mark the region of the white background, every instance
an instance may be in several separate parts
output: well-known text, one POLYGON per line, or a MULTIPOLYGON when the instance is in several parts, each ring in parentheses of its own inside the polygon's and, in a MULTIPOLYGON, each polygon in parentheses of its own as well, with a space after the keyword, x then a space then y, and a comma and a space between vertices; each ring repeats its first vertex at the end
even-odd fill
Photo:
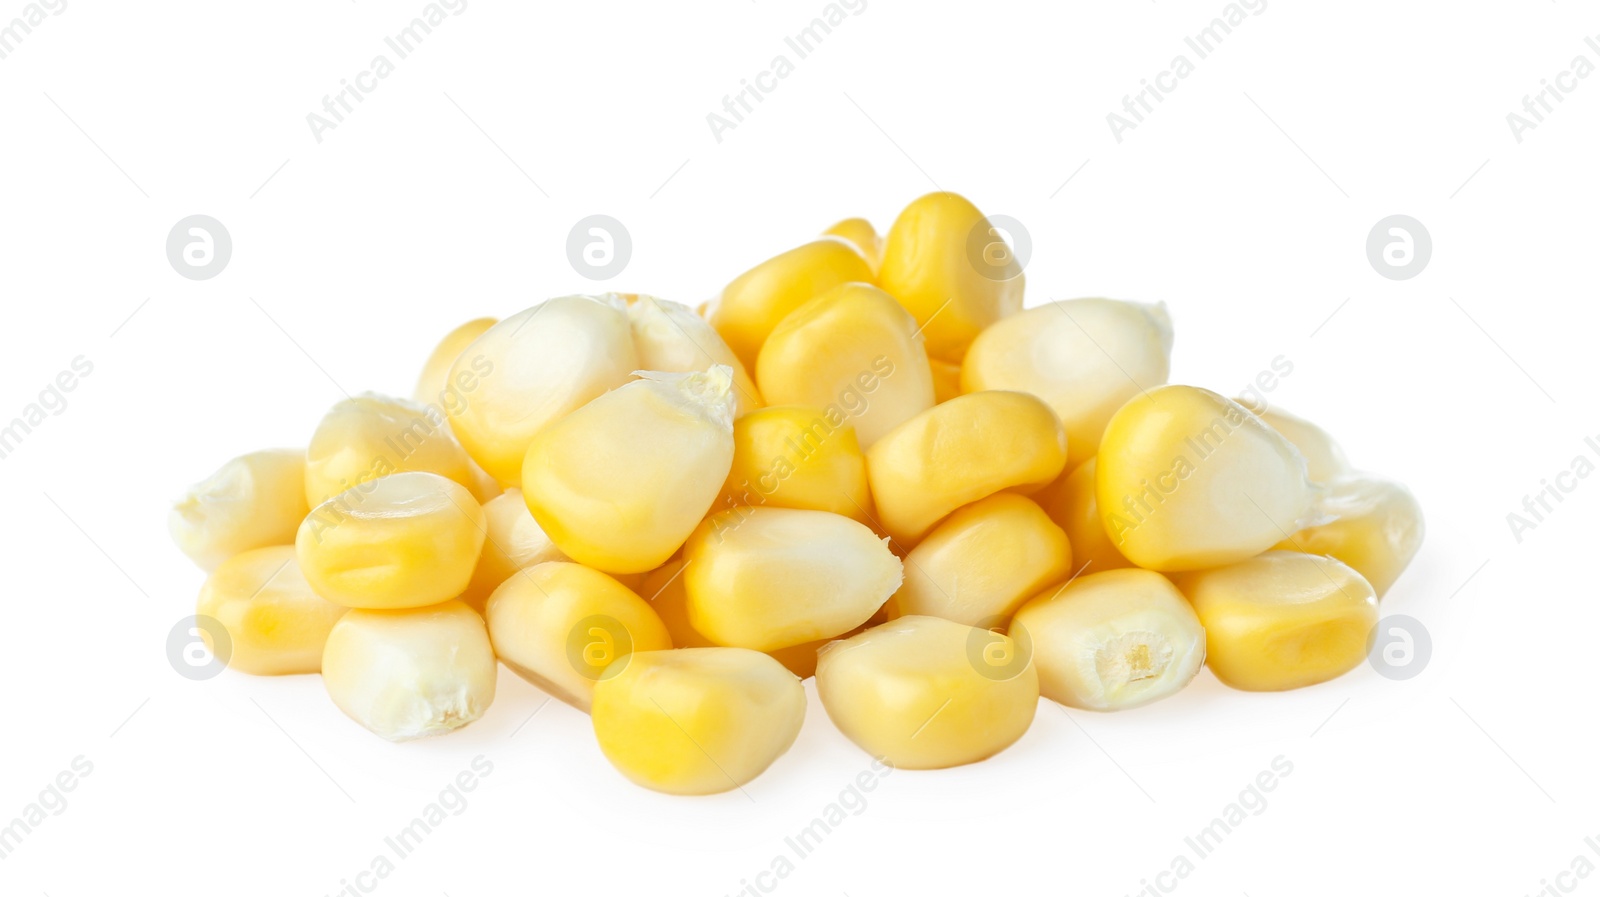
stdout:
MULTIPOLYGON (((1029 303, 1094 294, 1169 303, 1178 330, 1172 379, 1235 392, 1281 354, 1295 366, 1270 399, 1333 430, 1358 465, 1409 483, 1428 512, 1428 543, 1382 607, 1425 622, 1434 652, 1422 676, 1393 683, 1366 666, 1332 683, 1284 695, 1230 692, 1206 672, 1175 699, 1116 716, 1070 712, 1044 701, 1028 735, 994 760, 950 771, 892 773, 773 894, 1135 894, 1280 754, 1294 770, 1175 894, 1534 893, 1569 867, 1600 829, 1593 692, 1599 610, 1593 568, 1600 476, 1587 479, 1519 544, 1505 518, 1600 435, 1594 368, 1598 77, 1589 77, 1519 144, 1505 117, 1589 48, 1600 14, 1582 2, 1283 2, 1250 17, 1119 144, 1105 119, 1225 7, 1222 2, 971 3, 868 0, 719 144, 705 119, 824 8, 820 0, 517 4, 472 0, 318 143, 305 120, 424 6, 423 2, 103 3, 73 0, 0 61, 1 420, 10 420, 80 354, 95 369, 0 467, 6 571, 0 662, 5 696, 0 825, 81 755, 94 765, 68 801, 0 862, 5 894, 333 895, 480 753, 494 772, 373 894, 737 894, 869 763, 812 702, 798 744, 743 794, 675 799, 629 785, 596 750, 586 718, 505 672, 488 715, 453 736, 395 747, 342 717, 314 677, 183 679, 169 666, 164 641, 203 580, 165 535, 166 503, 228 457, 263 446, 300 444, 343 389, 406 393, 436 339, 460 321, 595 287, 566 262, 566 231, 586 214, 612 214, 631 230, 635 254, 613 287, 699 302, 747 267, 852 214, 886 227, 903 204, 939 185, 1030 230, 1029 303), (1396 283, 1376 275, 1363 248, 1373 223, 1396 212, 1418 217, 1433 234, 1434 258, 1419 278, 1396 283), (204 283, 179 278, 163 254, 168 229, 196 212, 220 218, 235 241, 229 268, 204 283)), ((1561 882, 1600 895, 1600 876, 1561 882)), ((0 23, 25 4, 0 0, 0 23)))

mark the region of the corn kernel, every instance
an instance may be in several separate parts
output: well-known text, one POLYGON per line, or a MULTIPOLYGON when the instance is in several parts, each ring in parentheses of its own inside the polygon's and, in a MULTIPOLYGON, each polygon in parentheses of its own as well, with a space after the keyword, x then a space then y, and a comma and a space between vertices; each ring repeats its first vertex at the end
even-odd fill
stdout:
POLYGON ((873 628, 848 639, 832 643, 821 651, 816 680, 818 694, 830 718, 851 741, 892 767, 915 769, 945 768, 984 760, 1016 742, 1030 727, 1038 705, 1039 681, 1034 665, 1018 654, 1010 637, 934 617, 908 616, 873 628))
POLYGON ((419 607, 444 602, 462 593, 469 583, 485 538, 484 510, 462 485, 432 473, 409 472, 378 478, 351 489, 316 507, 301 525, 296 538, 296 554, 303 573, 317 594, 335 603, 355 608, 388 609, 419 607))
POLYGON ((1174 575, 1173 582, 1188 597, 1207 633, 1207 663, 1220 681, 1234 688, 1255 691, 1287 690, 1329 681, 1358 666, 1366 656, 1368 639, 1377 623, 1377 600, 1371 585, 1351 568, 1332 558, 1287 551, 1271 551, 1229 566, 1174 575))
POLYGON ((572 706, 588 712, 596 682, 621 670, 612 664, 633 652, 669 649, 673 643, 661 619, 646 601, 607 575, 572 562, 554 561, 532 566, 506 580, 490 597, 487 607, 488 628, 496 655, 518 675, 572 706))
POLYGON ((1053 521, 1063 529, 1072 547, 1074 562, 1087 574, 1133 566, 1117 549, 1105 530, 1096 500, 1096 457, 1092 457, 1066 473, 1050 486, 1036 494, 1034 498, 1053 521))
POLYGON ((352 610, 339 619, 329 635, 322 659, 322 678, 332 700, 346 715, 379 736, 397 742, 446 733, 478 719, 494 700, 497 671, 495 659, 482 617, 460 602, 451 601, 429 607, 403 610, 352 610))
POLYGON ((866 621, 899 587, 902 577, 901 563, 868 527, 849 518, 821 511, 768 508, 740 508, 707 517, 685 544, 683 575, 692 627, 719 644, 768 651, 838 635, 866 621))
POLYGON ((756 378, 764 396, 774 404, 798 404, 834 409, 836 414, 848 414, 862 447, 866 447, 904 421, 934 405, 934 390, 926 355, 919 340, 916 321, 892 297, 868 283, 849 283, 830 290, 800 306, 777 325, 760 349, 756 378))
POLYGON ((711 795, 741 787, 761 774, 793 745, 804 719, 806 698, 799 680, 766 654, 740 648, 716 647, 637 652, 616 675, 609 674, 595 686, 592 719, 596 738, 605 756, 620 773, 645 788, 676 795, 711 795))
POLYGON ((622 573, 645 572, 661 565, 681 546, 712 505, 727 477, 733 457, 732 421, 735 402, 730 368, 719 365, 702 374, 640 373, 643 378, 604 395, 541 431, 528 446, 523 478, 525 499, 535 519, 560 549, 572 559, 602 571, 622 573))
POLYGON ((220 565, 205 582, 197 599, 196 615, 217 619, 228 633, 232 648, 226 660, 229 667, 258 676, 320 672, 324 645, 335 622, 348 610, 316 595, 300 571, 293 546, 281 545, 245 551, 220 565))
POLYGON ((1163 571, 1202 569, 1237 562, 1267 549, 1310 519, 1314 495, 1301 455, 1284 438, 1238 404, 1210 391, 1188 386, 1164 386, 1150 391, 1124 405, 1107 426, 1097 461, 1096 496, 1105 531, 1125 558, 1142 567, 1163 571))
POLYGON ((713 327, 687 306, 649 296, 636 295, 627 298, 629 319, 640 367, 645 370, 679 373, 700 372, 713 365, 726 365, 732 368, 739 415, 763 406, 763 398, 743 365, 713 327))
POLYGON ((852 427, 818 409, 793 405, 765 407, 736 419, 733 425, 734 452, 730 473, 714 506, 718 511, 740 506, 765 506, 828 511, 865 522, 871 502, 867 484, 866 461, 852 427))
MULTIPOLYGON (((1350 473, 1352 469, 1342 449, 1330 434, 1315 424, 1280 409, 1270 408, 1258 413, 1259 417, 1298 449, 1307 462, 1309 478, 1316 483, 1325 483, 1341 475, 1350 473)), ((1250 409, 1250 404, 1241 398, 1240 403, 1250 409)))
POLYGON ((1020 264, 982 213, 971 203, 955 193, 935 192, 915 200, 904 209, 885 236, 877 283, 906 307, 923 330, 930 356, 958 362, 981 330, 1022 308, 1025 279, 1020 264))
MULTIPOLYGON (((646 576, 639 592, 650 604, 667 628, 674 648, 718 647, 716 643, 695 630, 689 620, 686 588, 681 574, 684 564, 683 559, 674 559, 646 576)), ((817 651, 830 641, 831 637, 765 652, 801 679, 809 678, 814 675, 817 661, 817 651)))
POLYGON ((420 471, 438 474, 470 488, 476 483, 470 460, 443 420, 434 416, 436 411, 403 399, 368 393, 337 403, 320 421, 308 446, 305 474, 306 499, 312 508, 360 484, 398 472, 420 471))
POLYGON ((252 549, 291 543, 300 524, 310 509, 305 498, 305 453, 299 450, 281 449, 254 452, 230 460, 204 480, 190 487, 174 504, 168 519, 169 533, 180 550, 204 570, 211 572, 231 557, 252 549))
POLYGON ((464 350, 499 321, 494 318, 486 317, 468 321, 448 333, 438 344, 424 365, 413 393, 413 400, 421 405, 444 404, 448 395, 453 392, 450 379, 451 369, 464 350))
POLYGON ((1029 392, 1045 400, 1062 420, 1070 449, 1069 466, 1076 466, 1095 454, 1107 423, 1117 410, 1142 391, 1167 383, 1173 331, 1165 306, 1092 298, 1054 302, 1027 310, 998 322, 979 335, 962 363, 962 392, 1001 389, 1029 392))
POLYGON ((840 221, 823 232, 825 236, 834 236, 845 240, 852 244, 866 260, 875 275, 881 263, 882 251, 882 239, 870 222, 863 218, 851 218, 840 221))
POLYGON ((614 296, 568 296, 555 298, 511 316, 488 330, 460 354, 451 370, 450 380, 460 395, 447 409, 454 433, 473 459, 506 487, 519 486, 526 449, 540 429, 606 392, 628 382, 638 364, 625 304, 614 296))
POLYGON ((483 614, 489 596, 503 583, 518 571, 549 561, 563 561, 570 560, 554 544, 532 517, 521 491, 513 488, 484 504, 483 509, 486 527, 483 550, 468 586, 460 598, 477 612, 483 614))
POLYGON ((873 272, 867 261, 851 243, 835 237, 824 237, 783 253, 756 266, 733 280, 710 306, 708 319, 748 370, 755 370, 759 350, 770 332, 791 312, 814 297, 843 283, 873 281, 873 272))
POLYGON ((929 363, 934 389, 935 403, 943 403, 963 393, 960 382, 962 365, 930 357, 929 363))
POLYGON ((1060 587, 1045 590, 1017 611, 1008 633, 1031 650, 1043 695, 1067 706, 1101 712, 1140 707, 1178 692, 1195 677, 1205 657, 1205 632, 1194 610, 1166 576, 1134 567, 1080 576, 1060 587))
POLYGON ((1024 392, 987 391, 965 395, 936 406, 901 424, 867 451, 869 481, 883 527, 897 542, 912 545, 950 511, 1002 490, 1029 491, 1048 484, 1061 473, 1067 454, 1067 440, 1057 417, 1043 401, 1024 392))
POLYGON ((1381 599, 1406 568, 1421 546, 1424 536, 1423 510, 1410 491, 1401 484, 1368 475, 1347 475, 1332 480, 1318 510, 1333 518, 1330 522, 1304 529, 1278 544, 1276 548, 1330 556, 1353 568, 1371 584, 1377 597, 1381 599))
POLYGON ((1032 500, 1010 493, 998 493, 956 510, 929 533, 905 558, 905 581, 889 602, 890 618, 908 615, 935 616, 972 626, 989 628, 1007 621, 1020 605, 1050 583, 1059 581, 1072 572, 1072 549, 1064 532, 1032 500))

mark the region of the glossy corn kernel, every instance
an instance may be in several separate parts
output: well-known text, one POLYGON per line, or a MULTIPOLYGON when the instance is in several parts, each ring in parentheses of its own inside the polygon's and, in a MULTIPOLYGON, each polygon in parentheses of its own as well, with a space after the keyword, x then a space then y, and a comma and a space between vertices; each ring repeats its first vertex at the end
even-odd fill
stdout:
POLYGON ((684 579, 692 627, 718 644, 768 651, 839 635, 866 621, 899 587, 902 577, 901 562, 868 526, 829 512, 773 508, 740 508, 707 517, 684 546, 684 579))
POLYGON ((824 237, 783 253, 756 266, 733 280, 709 308, 708 319, 749 371, 754 371, 760 348, 770 332, 791 312, 814 297, 843 283, 873 281, 873 272, 867 261, 852 243, 835 237, 824 237))
POLYGON ((1081 576, 1060 587, 1048 588, 1018 609, 1008 633, 1031 650, 1043 695, 1069 707, 1109 712, 1143 706, 1182 690, 1196 675, 1205 657, 1205 632, 1194 610, 1167 578, 1156 572, 1128 568, 1081 576))
MULTIPOLYGON (((1315 424, 1281 409, 1270 408, 1258 413, 1259 417, 1297 448, 1306 460, 1310 479, 1317 483, 1325 483, 1339 476, 1350 473, 1352 469, 1342 449, 1330 434, 1315 424)), ((1251 404, 1240 398, 1239 403, 1250 409, 1251 404)))
POLYGON ((498 319, 485 317, 468 321, 448 333, 438 344, 425 363, 413 392, 413 400, 421 405, 437 404, 447 409, 456 388, 449 379, 452 368, 465 349, 497 323, 498 319))
POLYGON ((979 332, 999 320, 1022 310, 1025 277, 1002 236, 973 204, 955 193, 941 192, 926 195, 907 205, 885 236, 877 283, 909 310, 923 331, 929 356, 958 362, 979 332))
POLYGON ((1265 550, 1310 520, 1314 495, 1302 458, 1290 443, 1239 404, 1207 390, 1186 386, 1167 386, 1148 391, 1119 410, 1108 425, 1097 457, 1096 497, 1105 530, 1120 553, 1140 567, 1163 571, 1202 569, 1237 562, 1265 550))
POLYGON ((645 572, 661 565, 681 546, 713 504, 726 479, 732 463, 734 398, 731 369, 719 365, 702 374, 639 373, 643 378, 606 394, 540 432, 528 446, 523 478, 525 499, 536 521, 566 555, 598 570, 621 573, 645 572))
POLYGON ((705 370, 713 365, 726 365, 732 368, 739 415, 761 407, 763 400, 755 384, 738 358, 711 325, 687 306, 645 295, 625 297, 639 365, 644 370, 678 373, 692 373, 705 370))
POLYGON ((1317 510, 1333 518, 1330 522, 1304 529, 1278 544, 1276 548, 1330 556, 1353 568, 1369 582, 1378 598, 1383 597, 1420 549, 1424 536, 1423 512, 1415 497, 1401 484, 1364 474, 1355 474, 1332 479, 1317 510))
POLYGON ((848 283, 835 288, 801 305, 775 327, 761 348, 756 369, 757 382, 767 400, 775 404, 799 404, 828 409, 847 416, 864 448, 904 421, 934 405, 934 389, 926 355, 918 338, 916 321, 892 297, 868 283, 848 283))
POLYGON ((1018 313, 987 328, 974 341, 962 365, 962 392, 1001 389, 1029 392, 1045 400, 1062 420, 1070 450, 1069 465, 1075 466, 1096 453, 1103 432, 1112 415, 1131 398, 1167 382, 1173 331, 1165 306, 1092 298, 1054 302, 1018 313))
POLYGON ((961 365, 943 360, 930 358, 929 362, 932 378, 936 403, 943 403, 962 394, 961 381, 961 365))
POLYGON ((1377 623, 1377 601, 1371 585, 1351 568, 1332 558, 1287 551, 1271 551, 1229 566, 1177 575, 1172 580, 1191 602, 1207 634, 1207 664, 1222 682, 1235 688, 1253 691, 1288 690, 1331 680, 1358 666, 1366 656, 1369 637, 1377 623))
POLYGON ((1022 392, 988 391, 965 395, 934 407, 905 422, 878 441, 867 452, 869 481, 881 524, 896 541, 912 546, 944 516, 964 505, 1003 490, 1029 491, 1052 482, 1064 468, 1068 441, 1055 414, 1042 400, 1022 392))
POLYGON ((305 480, 307 502, 313 507, 360 484, 398 472, 419 471, 434 473, 471 488, 476 482, 469 457, 436 412, 408 400, 368 393, 337 403, 320 421, 307 448, 305 480))
MULTIPOLYGON (((348 609, 327 601, 315 594, 300 571, 293 546, 281 545, 244 551, 217 567, 204 584, 197 600, 196 615, 217 619, 228 633, 230 646, 226 658, 227 666, 255 676, 320 672, 324 645, 334 624, 348 609)), ((219 649, 206 633, 206 640, 215 655, 219 649)))
POLYGON ((881 263, 882 251, 882 239, 870 222, 863 218, 851 218, 840 221, 824 231, 824 235, 838 237, 851 243, 867 261, 873 272, 876 273, 881 263))
POLYGON ((322 661, 322 677, 330 697, 345 714, 380 737, 397 742, 447 733, 479 718, 494 700, 497 666, 483 619, 463 603, 451 601, 429 607, 403 610, 352 610, 339 619, 329 634, 322 661))
POLYGON ((958 509, 931 531, 905 558, 905 581, 889 602, 890 616, 927 615, 987 628, 1003 625, 1021 604, 1052 582, 1058 582, 1072 572, 1072 549, 1066 535, 1031 499, 1009 493, 998 493, 958 509))
POLYGON ((433 473, 406 472, 371 480, 317 506, 301 525, 294 544, 301 569, 317 595, 347 607, 377 609, 414 608, 444 602, 461 594, 468 584, 481 552, 486 530, 483 510, 465 487, 433 473))
POLYGON ((602 679, 595 687, 591 721, 601 750, 616 769, 639 786, 679 796, 713 794, 740 788, 761 774, 793 744, 804 720, 806 700, 800 681, 769 656, 741 648, 715 647, 639 652, 631 656, 623 669, 602 679))
POLYGON ((554 544, 533 518, 520 490, 512 489, 484 504, 485 538, 482 552, 467 588, 460 598, 476 611, 483 614, 489 595, 516 572, 545 562, 570 560, 554 544))
POLYGON ((1106 533, 1096 499, 1096 457, 1091 457, 1034 496, 1044 511, 1065 533, 1072 547, 1074 562, 1086 574, 1133 566, 1121 554, 1106 533))
POLYGON ((484 333, 458 356, 449 376, 460 396, 448 409, 452 430, 474 460, 506 487, 519 486, 527 446, 541 429, 591 400, 629 381, 638 364, 625 304, 614 296, 568 296, 555 298, 507 318, 484 333))
POLYGON ((281 449, 254 452, 230 460, 204 480, 189 488, 174 504, 168 519, 169 534, 181 551, 205 571, 212 571, 229 558, 251 549, 292 543, 299 525, 309 511, 305 496, 305 453, 299 450, 281 449))
POLYGON ((506 580, 490 597, 487 607, 488 628, 496 655, 518 675, 565 702, 587 712, 595 685, 603 676, 617 674, 625 664, 615 663, 633 652, 669 649, 673 644, 663 623, 647 602, 609 576, 572 562, 554 561, 530 567, 506 580))
POLYGON ((769 406, 739 417, 733 424, 734 453, 729 475, 714 506, 718 511, 740 506, 765 506, 828 511, 865 521, 872 503, 867 484, 866 461, 854 431, 846 418, 815 408, 794 405, 769 406))
MULTIPOLYGON (((666 627, 674 648, 718 647, 718 645, 694 629, 689 619, 686 590, 682 573, 684 563, 682 559, 674 559, 646 576, 639 594, 648 601, 666 627)), ((829 641, 831 637, 765 652, 801 679, 809 678, 814 675, 817 661, 817 651, 829 641)))
POLYGON ((945 768, 979 761, 998 753, 1019 739, 1032 724, 1040 692, 1037 672, 1009 637, 934 617, 908 616, 867 630, 850 638, 832 643, 821 651, 816 679, 818 694, 830 718, 851 741, 891 766, 914 769, 945 768))

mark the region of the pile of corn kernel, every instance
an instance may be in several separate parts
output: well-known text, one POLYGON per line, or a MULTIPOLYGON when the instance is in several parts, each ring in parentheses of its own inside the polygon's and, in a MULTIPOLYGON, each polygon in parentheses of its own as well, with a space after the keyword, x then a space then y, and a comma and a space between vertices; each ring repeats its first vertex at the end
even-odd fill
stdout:
POLYGON ((1341 676, 1365 659, 1380 600, 1421 546, 1422 511, 1404 486, 1352 470, 1334 439, 1309 421, 1192 386, 1167 385, 1173 331, 1165 307, 1092 297, 1024 308, 1021 267, 980 210, 951 192, 916 199, 883 235, 854 218, 743 273, 700 309, 633 293, 556 297, 503 320, 475 319, 447 335, 427 361, 411 399, 364 393, 333 406, 303 449, 258 451, 230 461, 177 502, 169 523, 178 546, 209 574, 196 605, 213 651, 234 669, 258 675, 320 673, 333 702, 356 723, 394 742, 450 732, 483 716, 495 696, 497 663, 589 715, 602 753, 628 779, 661 792, 704 795, 743 786, 789 750, 806 714, 805 677, 842 733, 873 756, 899 768, 940 768, 980 761, 1012 745, 1031 725, 1041 696, 1070 707, 1109 712, 1149 704, 1182 690, 1205 663, 1226 686, 1259 692, 1303 687, 1341 676))

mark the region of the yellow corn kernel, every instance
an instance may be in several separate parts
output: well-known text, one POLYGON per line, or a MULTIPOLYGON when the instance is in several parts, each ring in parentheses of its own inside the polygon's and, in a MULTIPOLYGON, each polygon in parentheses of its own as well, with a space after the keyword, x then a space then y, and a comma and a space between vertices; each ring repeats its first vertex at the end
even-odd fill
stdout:
POLYGON ((713 327, 686 305, 643 295, 626 297, 631 328, 640 367, 645 370, 678 373, 690 373, 702 371, 713 365, 726 365, 732 368, 739 415, 763 406, 762 397, 743 365, 713 327))
POLYGON ((462 602, 450 601, 429 607, 401 610, 352 610, 339 619, 329 635, 322 659, 322 679, 333 702, 350 718, 381 737, 397 742, 447 733, 479 718, 494 700, 497 666, 483 619, 462 602))
POLYGON ((1008 636, 934 617, 908 616, 867 630, 848 639, 832 643, 821 651, 816 680, 818 694, 830 718, 851 741, 891 766, 912 769, 946 768, 986 759, 1016 742, 1030 727, 1038 705, 1039 681, 1036 669, 1008 636))
POLYGON ((933 407, 892 430, 867 451, 869 481, 883 528, 898 542, 911 546, 950 511, 1002 490, 1029 491, 1050 483, 1062 471, 1067 454, 1067 439, 1055 414, 1042 400, 1022 392, 986 391, 965 395, 933 407))
POLYGON ((554 544, 533 518, 520 490, 512 489, 484 504, 483 509, 486 527, 483 550, 468 586, 460 599, 482 615, 490 594, 517 571, 550 561, 570 560, 554 544))
POLYGON ((712 505, 730 471, 733 452, 732 421, 735 402, 730 368, 719 365, 702 374, 639 373, 643 378, 604 395, 541 431, 528 446, 523 478, 525 499, 534 518, 560 549, 572 559, 602 571, 622 573, 645 572, 661 565, 681 546, 712 505))
POLYGON ((829 409, 831 417, 849 418, 863 447, 868 447, 885 433, 934 404, 933 384, 927 358, 918 337, 916 321, 892 297, 868 283, 847 283, 806 302, 782 320, 763 343, 757 364, 757 382, 767 400, 775 404, 799 404, 829 409))
POLYGON ((1406 568, 1421 546, 1424 536, 1423 511, 1413 495, 1401 484, 1364 474, 1337 477, 1328 484, 1328 490, 1317 510, 1333 518, 1330 522, 1304 529, 1278 544, 1276 548, 1330 556, 1353 568, 1369 582, 1378 598, 1382 598, 1406 568))
POLYGON ((1142 706, 1178 692, 1195 677, 1205 657, 1206 635, 1194 610, 1165 576, 1132 567, 1077 577, 1063 586, 1047 589, 1018 609, 1008 633, 1031 651, 1043 695, 1066 706, 1099 711, 1114 711, 1142 706))
POLYGON ((685 544, 683 573, 692 627, 719 644, 768 651, 839 635, 866 621, 899 587, 902 577, 901 563, 868 527, 851 519, 829 512, 773 508, 740 508, 707 517, 685 544))
POLYGON ((871 504, 867 483, 866 462, 853 428, 819 409, 794 405, 769 406, 739 417, 733 424, 734 453, 730 472, 714 507, 720 511, 740 506, 765 506, 828 511, 866 522, 871 504))
POLYGON ((458 393, 447 409, 454 433, 474 460, 506 487, 519 486, 527 446, 541 429, 595 398, 629 381, 638 364, 625 304, 614 296, 567 296, 552 299, 503 320, 483 334, 458 356, 449 376, 458 393))
POLYGON ((805 717, 806 697, 798 679, 770 657, 753 650, 724 647, 637 652, 618 673, 608 673, 594 688, 592 723, 601 750, 616 769, 638 785, 678 796, 713 794, 739 788, 760 775, 794 743, 805 717))
MULTIPOLYGON (((686 588, 681 574, 684 563, 681 558, 671 561, 646 576, 640 593, 650 604, 667 628, 673 647, 682 648, 717 647, 716 643, 695 630, 689 620, 686 588)), ((831 637, 765 652, 803 680, 814 675, 817 661, 817 651, 829 641, 831 637)))
POLYGON ((783 318, 810 299, 843 283, 873 280, 873 272, 867 261, 851 243, 835 237, 824 237, 788 251, 761 263, 733 280, 710 306, 708 319, 748 370, 754 370, 762 343, 783 318))
POLYGON ((451 369, 464 350, 499 321, 494 318, 486 317, 468 321, 448 333, 438 344, 424 365, 413 393, 413 400, 421 405, 438 404, 446 407, 453 390, 450 379, 451 369))
POLYGON ((1075 466, 1095 454, 1108 421, 1130 398, 1167 382, 1173 331, 1165 306, 1092 298, 1054 302, 1022 312, 995 323, 977 337, 962 364, 961 391, 1004 389, 1028 392, 1044 399, 1061 418, 1070 449, 1069 466, 1075 466))
POLYGON ((487 607, 488 628, 496 655, 519 676, 578 709, 588 711, 596 681, 619 672, 623 664, 612 664, 633 652, 669 649, 673 643, 662 621, 646 601, 607 575, 572 562, 554 561, 530 567, 506 580, 490 597, 487 607))
MULTIPOLYGON (((196 615, 216 619, 227 632, 231 647, 225 659, 229 667, 258 676, 320 672, 324 644, 333 625, 348 609, 329 602, 314 593, 299 569, 293 546, 281 545, 248 550, 220 564, 205 582, 197 600, 196 615)), ((203 630, 206 642, 217 655, 219 648, 203 630)))
POLYGON ((1022 309, 1025 279, 1020 265, 996 229, 972 203, 955 193, 935 192, 915 200, 904 209, 885 236, 877 283, 909 310, 923 331, 929 356, 958 362, 981 330, 1022 309))
POLYGON ((476 482, 469 457, 434 409, 429 409, 408 400, 368 393, 339 402, 320 420, 307 449, 305 475, 306 498, 312 508, 356 486, 397 472, 418 471, 434 473, 471 488, 476 482))
POLYGON ((178 547, 202 569, 211 572, 231 557, 252 549, 291 543, 300 524, 310 509, 305 497, 305 451, 278 449, 254 452, 230 460, 204 480, 190 487, 174 504, 169 515, 169 533, 178 547))
POLYGON ((845 240, 852 244, 866 260, 874 273, 880 268, 882 253, 882 239, 869 220, 862 218, 849 218, 836 223, 823 232, 823 236, 834 236, 845 240))
POLYGON ((960 382, 962 365, 938 359, 930 358, 929 363, 933 384, 936 403, 943 403, 963 393, 960 382))
POLYGON ((432 473, 406 472, 368 481, 317 506, 300 526, 295 542, 296 554, 304 575, 319 596, 348 607, 376 609, 414 608, 444 602, 462 593, 469 583, 485 538, 484 510, 462 485, 432 473))
POLYGON ((1253 691, 1288 690, 1331 680, 1358 666, 1366 656, 1368 639, 1377 623, 1377 600, 1371 585, 1351 568, 1332 558, 1287 551, 1270 551, 1229 566, 1174 575, 1173 582, 1188 597, 1207 633, 1207 663, 1220 681, 1234 688, 1253 691))
POLYGON ((1106 533, 1125 558, 1142 567, 1162 571, 1203 569, 1237 562, 1265 550, 1310 519, 1314 495, 1302 457, 1285 439, 1237 403, 1207 390, 1186 386, 1164 386, 1133 399, 1113 416, 1102 441, 1096 468, 1096 498, 1106 533))
MULTIPOLYGON (((1270 408, 1258 413, 1259 417, 1298 449, 1307 462, 1309 478, 1316 483, 1325 483, 1339 476, 1350 473, 1352 469, 1342 449, 1330 434, 1315 424, 1281 409, 1270 408)), ((1251 403, 1244 399, 1239 399, 1240 404, 1252 409, 1251 403)))
POLYGON ((1050 518, 1063 529, 1072 547, 1074 562, 1085 573, 1089 574, 1133 566, 1118 550, 1106 533, 1096 500, 1096 458, 1092 457, 1060 477, 1057 481, 1035 495, 1035 499, 1050 518))
POLYGON ((1010 493, 998 493, 956 510, 932 530, 905 558, 905 581, 889 602, 890 618, 908 615, 935 616, 972 626, 991 628, 1001 625, 1026 601, 1051 582, 1058 582, 1072 572, 1072 549, 1064 532, 1030 499, 1010 493))

